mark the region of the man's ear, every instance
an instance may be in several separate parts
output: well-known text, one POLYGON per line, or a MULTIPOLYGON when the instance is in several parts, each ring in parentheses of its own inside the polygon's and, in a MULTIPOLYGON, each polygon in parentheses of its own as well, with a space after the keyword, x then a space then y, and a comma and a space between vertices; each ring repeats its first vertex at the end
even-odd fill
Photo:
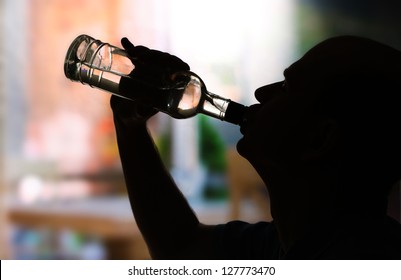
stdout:
POLYGON ((302 159, 306 161, 311 161, 324 158, 331 156, 336 152, 339 145, 340 139, 340 127, 337 121, 333 119, 324 119, 316 122, 311 128, 307 137, 303 154, 302 159))

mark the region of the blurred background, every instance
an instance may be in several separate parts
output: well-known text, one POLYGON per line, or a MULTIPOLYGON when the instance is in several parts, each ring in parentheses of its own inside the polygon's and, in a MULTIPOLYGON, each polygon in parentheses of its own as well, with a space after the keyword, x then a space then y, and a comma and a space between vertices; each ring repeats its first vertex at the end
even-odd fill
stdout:
MULTIPOLYGON (((120 39, 125 36, 135 43, 175 54, 188 63, 193 71, 202 77, 210 91, 247 105, 254 103, 253 91, 258 87, 282 79, 282 71, 316 43, 328 37, 344 34, 367 36, 401 49, 401 4, 395 0, 236 0, 1 0, 0 91, 1 178, 0 187, 0 258, 6 259, 149 259, 146 247, 134 221, 126 195, 109 103, 109 94, 66 79, 63 72, 64 57, 71 41, 80 34, 85 34, 120 47, 120 39)), ((236 154, 235 145, 240 136, 238 127, 202 116, 186 120, 174 120, 164 114, 157 114, 148 125, 165 163, 201 220, 206 223, 222 223, 232 219, 252 221, 271 219, 267 194, 262 182, 246 161, 236 154)), ((400 218, 400 208, 396 201, 391 211, 394 216, 400 218)), ((395 197, 399 199, 399 188, 395 197)))

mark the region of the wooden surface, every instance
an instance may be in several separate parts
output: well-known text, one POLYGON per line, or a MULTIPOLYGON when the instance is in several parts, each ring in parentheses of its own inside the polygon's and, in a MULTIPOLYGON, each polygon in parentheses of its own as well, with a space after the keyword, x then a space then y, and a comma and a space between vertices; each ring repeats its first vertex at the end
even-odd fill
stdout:
MULTIPOLYGON (((59 230, 68 229, 84 234, 95 236, 101 239, 105 245, 108 253, 108 259, 149 259, 150 257, 143 239, 135 222, 127 197, 114 197, 87 199, 68 201, 56 201, 48 203, 39 203, 27 205, 14 201, 9 204, 8 211, 8 218, 10 223, 30 228, 59 230)), ((191 205, 198 216, 201 222, 208 224, 215 224, 224 223, 230 220, 230 209, 227 202, 216 202, 190 201, 191 205)), ((245 218, 248 217, 250 222, 255 213, 252 207, 243 209, 245 218)))
POLYGON ((88 199, 74 201, 42 203, 27 205, 15 202, 11 203, 8 209, 8 219, 10 223, 35 229, 45 228, 55 230, 69 229, 84 234, 100 238, 106 246, 109 259, 150 259, 146 246, 133 218, 128 200, 122 197, 110 198, 88 199))

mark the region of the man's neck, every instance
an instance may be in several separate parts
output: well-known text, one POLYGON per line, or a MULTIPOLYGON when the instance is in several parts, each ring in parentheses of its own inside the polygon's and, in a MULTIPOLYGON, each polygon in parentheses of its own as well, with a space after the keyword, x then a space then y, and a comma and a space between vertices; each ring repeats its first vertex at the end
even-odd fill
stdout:
POLYGON ((269 188, 271 203, 271 211, 281 239, 283 248, 286 251, 293 246, 296 242, 302 238, 313 228, 323 220, 333 211, 335 196, 332 192, 332 187, 327 177, 317 175, 318 173, 312 170, 303 170, 302 174, 298 173, 276 181, 272 181, 269 188))

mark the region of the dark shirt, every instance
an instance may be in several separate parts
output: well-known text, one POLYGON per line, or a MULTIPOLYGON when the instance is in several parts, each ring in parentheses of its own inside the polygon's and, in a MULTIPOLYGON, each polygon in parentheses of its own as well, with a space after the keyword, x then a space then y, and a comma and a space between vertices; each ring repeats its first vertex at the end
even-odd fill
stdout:
POLYGON ((319 225, 296 243, 288 252, 284 253, 280 241, 276 227, 274 223, 262 222, 251 224, 239 221, 235 221, 222 225, 216 226, 217 250, 217 256, 221 259, 346 259, 396 259, 401 260, 401 225, 396 221, 385 215, 376 217, 358 217, 336 218, 328 219, 319 225))

